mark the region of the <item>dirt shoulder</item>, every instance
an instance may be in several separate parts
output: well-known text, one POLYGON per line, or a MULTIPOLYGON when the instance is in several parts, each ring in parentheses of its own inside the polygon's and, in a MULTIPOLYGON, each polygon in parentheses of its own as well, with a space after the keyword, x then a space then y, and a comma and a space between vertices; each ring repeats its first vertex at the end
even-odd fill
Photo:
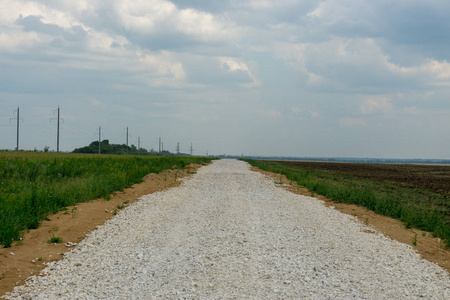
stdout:
POLYGON ((49 221, 44 221, 38 229, 32 230, 25 234, 22 241, 14 243, 11 248, 0 248, 0 296, 13 290, 15 286, 24 284, 25 280, 30 276, 39 274, 41 270, 45 268, 47 263, 61 259, 65 252, 69 251, 72 247, 84 239, 87 234, 113 217, 116 212, 127 205, 137 201, 141 196, 164 190, 181 184, 180 178, 186 177, 194 173, 201 165, 192 164, 181 170, 174 169, 164 171, 158 174, 150 174, 144 177, 143 182, 135 185, 121 192, 117 192, 112 195, 110 200, 98 199, 85 203, 81 203, 49 217, 49 221), (62 238, 62 243, 50 243, 46 242, 53 236, 62 238))
POLYGON ((422 257, 437 264, 446 270, 450 272, 450 249, 446 248, 439 238, 433 237, 431 233, 412 228, 408 230, 401 221, 377 214, 374 212, 360 206, 334 202, 320 195, 313 195, 308 189, 299 186, 294 182, 279 174, 274 173, 262 170, 253 166, 251 170, 259 172, 270 177, 281 187, 286 189, 291 192, 308 196, 312 196, 321 200, 325 201, 325 205, 332 207, 340 212, 355 216, 360 222, 365 224, 400 242, 407 244, 414 248, 422 257), (414 240, 416 245, 413 244, 414 240))

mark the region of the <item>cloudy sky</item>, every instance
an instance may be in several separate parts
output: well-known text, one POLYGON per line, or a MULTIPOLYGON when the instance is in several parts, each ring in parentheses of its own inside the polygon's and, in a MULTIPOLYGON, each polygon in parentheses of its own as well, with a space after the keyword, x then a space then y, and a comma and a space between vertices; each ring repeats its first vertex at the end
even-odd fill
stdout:
POLYGON ((111 143, 125 143, 127 126, 130 134, 129 143, 136 145, 139 137, 143 148, 158 149, 158 138, 162 137, 165 149, 174 152, 178 141, 182 152, 188 152, 192 141, 195 154, 227 154, 297 156, 412 158, 450 158, 450 2, 446 0, 321 0, 220 0, 171 0, 0 0, 0 149, 15 149, 16 142, 15 110, 20 107, 20 149, 42 149, 46 146, 56 150, 56 108, 61 107, 61 151, 70 151, 98 139, 98 127, 102 126, 102 139, 109 139, 111 143))

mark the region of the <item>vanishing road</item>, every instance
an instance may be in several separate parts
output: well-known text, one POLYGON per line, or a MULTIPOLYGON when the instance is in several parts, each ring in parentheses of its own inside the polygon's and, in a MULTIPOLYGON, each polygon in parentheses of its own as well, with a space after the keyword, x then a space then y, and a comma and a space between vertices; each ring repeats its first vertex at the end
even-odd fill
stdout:
POLYGON ((364 233, 365 226, 331 208, 325 207, 320 200, 290 193, 275 186, 274 182, 258 173, 250 171, 246 163, 234 160, 221 160, 199 169, 197 174, 187 180, 179 187, 145 196, 138 202, 121 211, 117 216, 93 232, 61 261, 52 263, 43 272, 46 276, 35 277, 7 296, 13 299, 255 299, 450 299, 450 274, 434 264, 422 259, 408 246, 389 239, 378 233, 364 233))

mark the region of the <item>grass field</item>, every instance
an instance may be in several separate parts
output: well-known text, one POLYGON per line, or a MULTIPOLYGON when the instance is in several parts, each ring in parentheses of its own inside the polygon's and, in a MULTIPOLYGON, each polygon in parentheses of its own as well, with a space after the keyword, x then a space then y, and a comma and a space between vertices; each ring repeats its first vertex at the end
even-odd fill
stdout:
POLYGON ((312 192, 326 197, 334 201, 363 206, 380 214, 404 221, 406 227, 412 227, 431 232, 445 241, 446 245, 450 247, 450 166, 426 165, 368 164, 346 163, 312 162, 284 161, 267 161, 245 160, 251 164, 265 170, 286 175, 290 179, 307 188, 312 192))
POLYGON ((73 154, 40 153, 24 152, 0 152, 0 243, 5 247, 9 247, 14 240, 19 240, 24 230, 37 228, 44 219, 50 214, 58 212, 68 206, 87 201, 101 197, 108 198, 112 192, 121 190, 135 183, 139 183, 146 174, 159 172, 176 166, 182 168, 190 163, 209 162, 210 158, 188 157, 150 157, 128 156, 106 156, 73 154))

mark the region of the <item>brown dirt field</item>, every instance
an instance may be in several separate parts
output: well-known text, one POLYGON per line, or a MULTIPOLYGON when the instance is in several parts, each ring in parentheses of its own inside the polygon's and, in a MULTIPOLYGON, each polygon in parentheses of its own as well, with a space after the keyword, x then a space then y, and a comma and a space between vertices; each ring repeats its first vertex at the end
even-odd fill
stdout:
POLYGON ((273 178, 274 182, 278 183, 281 181, 280 187, 284 188, 293 193, 314 197, 324 201, 326 206, 332 207, 340 212, 355 216, 361 222, 375 229, 366 231, 375 233, 377 230, 389 237, 398 241, 409 245, 415 249, 422 257, 437 264, 446 270, 450 272, 450 249, 446 248, 439 238, 432 237, 431 232, 426 232, 416 229, 406 229, 404 225, 401 221, 377 214, 365 208, 355 205, 334 202, 320 195, 312 195, 310 191, 304 187, 300 187, 294 182, 287 179, 284 175, 280 177, 280 174, 264 171, 253 166, 251 170, 259 172, 273 178), (416 234, 416 247, 412 244, 416 234))
POLYGON ((114 193, 110 200, 98 199, 85 203, 81 203, 74 207, 69 207, 66 212, 62 211, 50 216, 48 221, 44 221, 38 229, 32 230, 25 234, 22 241, 14 243, 11 248, 0 248, 0 297, 7 292, 12 291, 15 286, 24 284, 26 279, 30 276, 39 274, 41 270, 46 267, 46 263, 61 259, 66 251, 70 250, 72 246, 66 243, 78 243, 83 240, 88 233, 114 216, 114 210, 118 210, 117 206, 123 206, 125 201, 132 203, 136 201, 142 196, 176 186, 182 182, 177 179, 193 174, 201 165, 191 164, 183 170, 167 170, 157 174, 149 174, 143 178, 143 182, 135 185, 121 192, 114 193), (63 238, 62 244, 47 243, 52 235, 63 238))
POLYGON ((377 182, 390 183, 400 186, 410 188, 421 189, 436 193, 443 195, 446 199, 450 199, 450 166, 444 165, 424 165, 402 164, 376 164, 354 163, 324 162, 290 161, 276 161, 287 166, 301 167, 303 169, 307 169, 313 172, 316 170, 328 173, 334 173, 358 179, 366 179, 377 182))

